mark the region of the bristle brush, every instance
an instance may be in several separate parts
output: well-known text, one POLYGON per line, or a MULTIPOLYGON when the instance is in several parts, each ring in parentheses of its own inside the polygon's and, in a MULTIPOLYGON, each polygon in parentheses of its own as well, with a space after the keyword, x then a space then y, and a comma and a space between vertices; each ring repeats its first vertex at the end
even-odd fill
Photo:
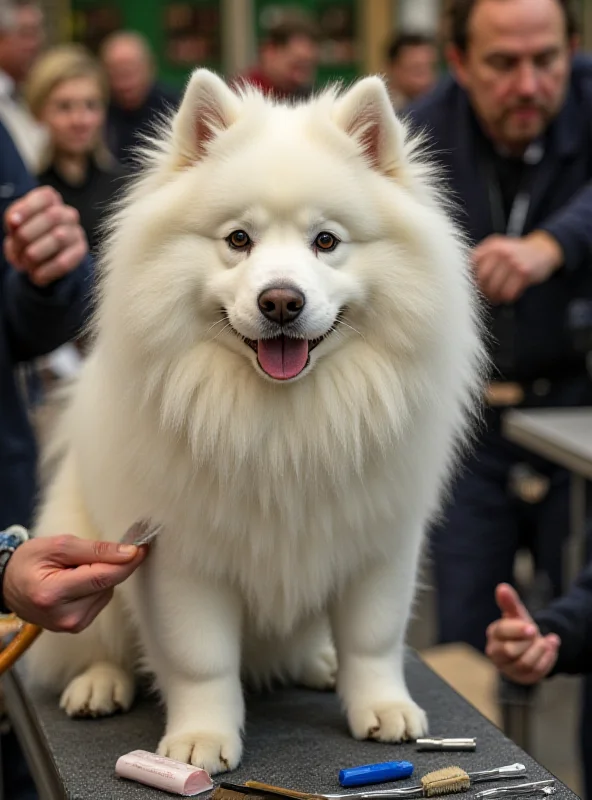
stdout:
MULTIPOLYGON (((274 786, 256 781, 247 781, 242 790, 246 789, 248 794, 258 793, 267 795, 271 794, 295 800, 384 800, 411 797, 431 797, 452 794, 467 791, 474 783, 514 778, 524 774, 526 770, 524 764, 515 764, 489 770, 468 773, 459 767, 452 766, 434 771, 423 776, 420 784, 408 787, 366 791, 354 793, 321 794, 301 792, 274 786)), ((241 787, 232 785, 233 790, 238 791, 241 787)))

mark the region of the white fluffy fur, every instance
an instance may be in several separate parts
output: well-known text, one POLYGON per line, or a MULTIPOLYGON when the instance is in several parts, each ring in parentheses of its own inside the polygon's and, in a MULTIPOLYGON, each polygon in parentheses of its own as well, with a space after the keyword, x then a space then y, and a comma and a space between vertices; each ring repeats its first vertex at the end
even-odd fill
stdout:
POLYGON ((71 532, 89 539, 116 539, 138 518, 153 517, 167 527, 146 561, 89 629, 76 636, 45 633, 30 652, 31 677, 63 692, 62 703, 69 714, 105 714, 131 705, 137 656, 154 675, 167 707, 167 726, 159 751, 217 772, 238 765, 244 714, 240 670, 259 683, 277 676, 320 688, 332 687, 337 671, 328 620, 338 657, 337 685, 354 737, 395 741, 425 733, 426 717, 408 694, 403 674, 403 649, 424 530, 437 511, 459 447, 468 429, 480 383, 481 348, 465 249, 443 206, 434 177, 392 111, 381 80, 367 77, 345 93, 328 92, 299 107, 273 104, 251 89, 235 95, 215 76, 201 69, 193 75, 179 113, 146 156, 146 167, 117 214, 105 255, 95 343, 61 425, 65 455, 40 507, 37 535, 71 532), (311 354, 310 366, 295 380, 276 383, 263 374, 251 349, 231 330, 256 340, 268 330, 255 302, 263 287, 289 281, 307 295, 299 331, 309 340, 334 330, 311 354), (248 256, 231 251, 224 238, 237 227, 248 231, 256 243, 248 256), (315 253, 309 244, 322 229, 336 233, 343 241, 332 254, 315 253))

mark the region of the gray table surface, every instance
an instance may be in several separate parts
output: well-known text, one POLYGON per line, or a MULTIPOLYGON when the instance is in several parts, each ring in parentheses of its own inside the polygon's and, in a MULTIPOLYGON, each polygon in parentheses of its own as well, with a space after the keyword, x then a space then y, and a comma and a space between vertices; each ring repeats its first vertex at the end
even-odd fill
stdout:
MULTIPOLYGON (((338 768, 390 760, 408 760, 415 764, 414 777, 396 784, 402 786, 414 783, 426 772, 445 766, 458 765, 468 771, 487 769, 522 761, 528 768, 528 780, 538 780, 550 777, 549 773, 523 752, 410 652, 407 664, 409 686, 415 698, 429 713, 432 735, 478 737, 478 750, 473 753, 419 753, 413 744, 394 745, 354 741, 349 734, 335 694, 290 688, 248 697, 245 749, 242 765, 235 771, 219 778, 238 783, 253 779, 310 792, 339 792, 338 768)), ((3 679, 9 708, 17 733, 46 763, 44 779, 55 784, 54 795, 73 800, 153 800, 171 795, 118 778, 113 772, 117 757, 134 749, 154 750, 163 730, 163 711, 156 699, 146 694, 140 696, 128 714, 96 720, 70 720, 58 707, 56 698, 37 691, 25 692, 23 698, 18 697, 22 685, 18 670, 3 679)), ((558 781, 557 800, 572 800, 576 796, 558 781)), ((488 783, 477 787, 483 789, 502 784, 488 783)))
POLYGON ((513 410, 505 413, 503 427, 505 436, 512 441, 592 481, 592 408, 551 409, 513 410))

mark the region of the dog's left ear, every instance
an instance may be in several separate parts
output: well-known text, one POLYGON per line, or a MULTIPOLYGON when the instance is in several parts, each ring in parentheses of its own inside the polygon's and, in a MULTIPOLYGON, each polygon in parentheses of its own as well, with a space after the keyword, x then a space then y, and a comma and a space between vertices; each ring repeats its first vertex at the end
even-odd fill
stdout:
POLYGON ((177 162, 181 167, 193 163, 204 157, 208 144, 236 121, 239 115, 240 101, 224 81, 211 71, 204 69, 197 69, 191 76, 179 109, 173 120, 173 143, 177 162))
POLYGON ((364 153, 371 167, 387 175, 395 177, 401 164, 404 149, 405 131, 395 113, 384 82, 379 77, 371 76, 359 81, 337 100, 333 116, 335 122, 344 132, 357 141, 364 153))

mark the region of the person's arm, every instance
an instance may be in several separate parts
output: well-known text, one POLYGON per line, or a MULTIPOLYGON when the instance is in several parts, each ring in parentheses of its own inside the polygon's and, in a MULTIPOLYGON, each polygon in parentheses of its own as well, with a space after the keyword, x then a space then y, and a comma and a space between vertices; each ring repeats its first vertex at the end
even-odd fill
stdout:
POLYGON ((4 598, 4 577, 7 565, 10 559, 18 547, 29 539, 28 531, 23 527, 18 525, 14 525, 6 530, 0 532, 0 614, 8 614, 12 613, 10 608, 6 604, 4 598))
POLYGON ((88 541, 69 535, 28 539, 27 531, 18 525, 0 533, 0 613, 14 613, 24 621, 38 625, 48 630, 75 633, 85 629, 112 598, 114 587, 127 579, 144 560, 148 548, 103 541, 88 541))
POLYGON ((76 337, 89 317, 91 306, 93 266, 90 256, 86 256, 73 272, 45 288, 35 286, 25 274, 20 274, 5 264, 0 266, 0 278, 2 285, 0 292, 1 301, 0 316, 4 325, 13 363, 29 360, 48 353, 76 337))
POLYGON ((507 678, 514 682, 525 685, 531 685, 537 683, 550 674, 556 663, 561 642, 559 636, 552 632, 544 634, 533 619, 512 586, 503 583, 496 586, 495 599, 501 613, 501 617, 489 625, 486 632, 486 654, 501 673, 507 678))
POLYGON ((89 311, 92 265, 82 231, 76 223, 77 213, 64 205, 59 195, 48 187, 38 188, 35 181, 29 173, 5 128, 0 123, 0 183, 4 191, 0 199, 0 323, 4 328, 13 362, 27 360, 51 351, 72 338, 80 329, 89 311), (20 214, 22 224, 8 219, 20 214))
POLYGON ((537 228, 550 234, 558 243, 563 253, 563 265, 569 272, 589 263, 592 259, 592 181, 583 187, 562 209, 551 216, 537 228))
POLYGON ((566 594, 556 600, 546 609, 535 616, 535 620, 543 634, 554 633, 560 637, 561 643, 558 653, 558 657, 553 670, 553 675, 560 672, 574 674, 592 672, 592 562, 583 570, 566 594))
POLYGON ((0 263, 1 299, 0 313, 13 362, 24 361, 49 352, 75 337, 82 327, 90 310, 92 280, 92 265, 84 233, 78 222, 78 212, 64 204, 59 194, 49 187, 37 187, 11 205, 4 214, 4 227, 6 231, 2 247, 3 255, 0 263))
POLYGON ((549 676, 561 673, 579 674, 592 672, 592 561, 582 571, 567 593, 553 602, 544 610, 532 617, 520 600, 515 590, 507 584, 500 584, 496 589, 496 601, 503 615, 488 627, 486 653, 498 669, 508 678, 518 683, 533 684, 549 676))

